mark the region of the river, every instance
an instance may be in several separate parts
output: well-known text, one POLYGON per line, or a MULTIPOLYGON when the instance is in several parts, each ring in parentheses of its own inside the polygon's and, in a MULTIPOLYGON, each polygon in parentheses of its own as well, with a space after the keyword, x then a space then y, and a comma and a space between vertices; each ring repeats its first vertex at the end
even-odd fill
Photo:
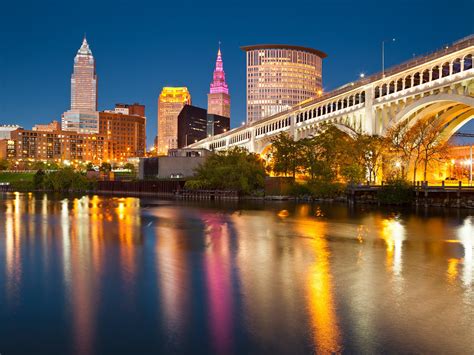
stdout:
POLYGON ((350 208, 343 204, 250 203, 203 203, 95 196, 64 197, 41 194, 0 193, 0 353, 96 354, 135 353, 301 354, 312 353, 474 353, 474 210, 406 210, 363 207, 350 208))

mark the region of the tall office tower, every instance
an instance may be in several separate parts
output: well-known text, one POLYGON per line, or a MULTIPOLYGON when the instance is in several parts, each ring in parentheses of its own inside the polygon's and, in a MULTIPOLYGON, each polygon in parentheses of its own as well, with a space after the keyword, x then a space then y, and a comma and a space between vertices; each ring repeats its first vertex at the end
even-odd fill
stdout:
POLYGON ((178 136, 177 132, 178 120, 178 116, 185 104, 191 105, 191 96, 186 87, 164 87, 158 99, 158 130, 157 151, 158 155, 165 155, 168 153, 168 149, 173 149, 177 148, 177 140, 178 136))
POLYGON ((74 59, 73 73, 71 79, 71 108, 62 115, 62 129, 68 131, 76 131, 82 133, 98 133, 99 129, 99 116, 97 110, 97 81, 95 60, 85 37, 83 42, 74 59))
POLYGON ((216 114, 221 116, 230 117, 230 97, 229 93, 228 86, 225 79, 225 73, 223 69, 223 64, 220 47, 217 54, 216 66, 213 75, 213 80, 210 85, 210 91, 208 95, 208 110, 207 110, 209 114, 216 114))
POLYGON ((298 46, 265 44, 240 47, 246 52, 247 74, 247 122, 251 123, 288 109, 307 99, 314 98, 322 94, 322 59, 328 55, 318 50, 298 46))

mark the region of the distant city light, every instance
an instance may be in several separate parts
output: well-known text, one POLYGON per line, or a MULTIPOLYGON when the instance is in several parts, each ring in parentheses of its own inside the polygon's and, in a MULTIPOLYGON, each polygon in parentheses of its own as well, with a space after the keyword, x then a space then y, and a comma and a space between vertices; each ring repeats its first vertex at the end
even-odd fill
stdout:
POLYGON ((360 78, 364 78, 365 76, 365 74, 364 73, 360 73, 359 77, 360 75, 360 78))

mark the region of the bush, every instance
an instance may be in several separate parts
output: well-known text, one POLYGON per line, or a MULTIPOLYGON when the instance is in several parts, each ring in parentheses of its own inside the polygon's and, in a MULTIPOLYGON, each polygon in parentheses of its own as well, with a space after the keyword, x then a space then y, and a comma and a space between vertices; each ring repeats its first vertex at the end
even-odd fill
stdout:
POLYGON ((265 176, 265 170, 264 163, 257 154, 250 153, 244 149, 240 148, 232 148, 226 151, 217 152, 212 155, 201 165, 196 170, 194 179, 185 185, 186 188, 193 189, 208 189, 231 190, 237 191, 244 194, 249 195, 255 191, 264 188, 265 176))
POLYGON ((0 159, 0 171, 4 170, 8 170, 10 168, 10 164, 8 160, 4 159, 0 159))
POLYGON ((412 202, 414 198, 414 188, 410 183, 405 180, 401 179, 396 179, 390 181, 379 189, 377 197, 379 201, 384 204, 395 204, 397 205, 408 204, 412 202))
POLYGON ((309 184, 294 183, 290 188, 289 194, 291 195, 289 196, 299 197, 303 197, 312 196, 312 194, 311 190, 308 185, 309 184))
POLYGON ((335 198, 344 195, 345 185, 341 183, 334 182, 320 181, 309 181, 309 186, 311 193, 314 198, 335 198))
POLYGON ((70 168, 65 168, 51 173, 50 173, 44 177, 43 184, 43 188, 47 190, 54 191, 81 191, 81 192, 92 189, 94 184, 91 180, 88 180, 86 176, 81 173, 77 172, 70 168))
POLYGON ((192 190, 202 190, 210 188, 209 184, 201 180, 187 180, 185 184, 185 189, 192 190))
POLYGON ((23 180, 19 180, 15 181, 12 181, 10 184, 11 188, 16 192, 29 192, 34 190, 34 183, 33 181, 23 180))
POLYGON ((44 171, 40 169, 40 170, 37 171, 34 176, 33 179, 34 188, 38 190, 39 189, 43 189, 44 187, 44 183, 45 177, 46 175, 44 171))
POLYGON ((291 187, 290 192, 290 196, 301 197, 307 197, 309 196, 313 198, 334 198, 342 196, 344 194, 345 184, 339 183, 313 180, 308 182, 307 184, 300 184, 296 183, 291 187))

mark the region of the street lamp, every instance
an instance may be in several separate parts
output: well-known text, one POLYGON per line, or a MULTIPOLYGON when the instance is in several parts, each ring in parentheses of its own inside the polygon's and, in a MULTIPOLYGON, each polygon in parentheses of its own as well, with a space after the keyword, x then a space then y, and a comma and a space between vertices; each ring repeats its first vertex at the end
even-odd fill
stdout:
POLYGON ((383 79, 385 76, 385 42, 395 42, 396 40, 397 39, 393 38, 390 40, 383 40, 382 43, 382 73, 383 79))

